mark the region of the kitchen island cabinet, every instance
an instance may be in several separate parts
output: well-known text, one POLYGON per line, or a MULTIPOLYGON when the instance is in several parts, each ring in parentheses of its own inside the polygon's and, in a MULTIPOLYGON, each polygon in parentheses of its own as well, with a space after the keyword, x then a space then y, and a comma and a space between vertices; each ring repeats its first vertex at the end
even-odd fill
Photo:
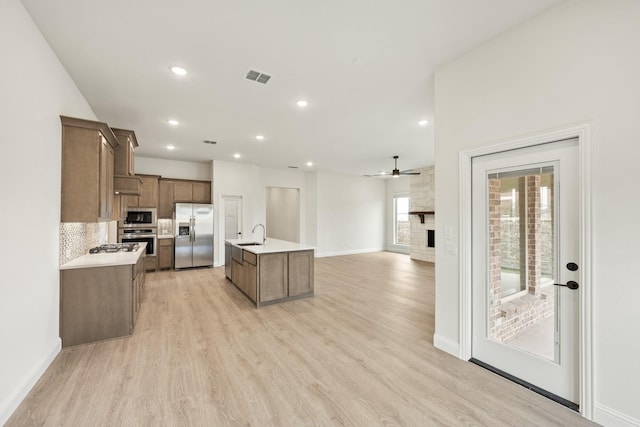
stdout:
POLYGON ((137 251, 129 253, 97 254, 87 254, 60 267, 60 336, 64 347, 131 335, 133 332, 141 304, 145 280, 145 270, 144 265, 146 245, 144 242, 137 251))
POLYGON ((255 242, 238 239, 232 239, 225 242, 225 255, 231 254, 230 259, 225 256, 226 275, 236 287, 244 293, 258 307, 303 298, 312 297, 314 293, 314 248, 305 245, 269 238, 265 244, 251 244, 255 242), (227 261, 230 261, 230 272, 227 266, 227 261))

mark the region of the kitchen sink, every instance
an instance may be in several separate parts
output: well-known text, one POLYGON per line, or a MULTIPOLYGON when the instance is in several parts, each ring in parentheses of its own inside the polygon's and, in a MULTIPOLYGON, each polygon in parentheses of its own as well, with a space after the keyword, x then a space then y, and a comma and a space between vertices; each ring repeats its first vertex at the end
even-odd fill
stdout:
POLYGON ((246 243, 238 243, 237 246, 258 246, 262 245, 262 244, 255 242, 248 242, 246 243))

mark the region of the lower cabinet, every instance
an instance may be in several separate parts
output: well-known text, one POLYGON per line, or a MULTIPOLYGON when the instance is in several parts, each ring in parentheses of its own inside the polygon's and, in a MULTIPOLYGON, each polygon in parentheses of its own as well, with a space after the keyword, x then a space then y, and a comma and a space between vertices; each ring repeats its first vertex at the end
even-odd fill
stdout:
POLYGON ((288 257, 289 253, 272 253, 260 255, 259 276, 259 302, 262 303, 282 299, 287 297, 289 284, 288 277, 288 257))
POLYGON ((158 265, 158 261, 156 256, 146 256, 144 262, 144 267, 146 271, 153 271, 157 270, 158 265))
POLYGON ((230 246, 230 256, 227 264, 231 268, 227 276, 233 284, 252 300, 258 307, 294 299, 309 297, 314 295, 314 250, 262 254, 258 255, 235 246, 230 246))
POLYGON ((160 270, 165 269, 173 269, 174 263, 173 264, 174 250, 174 238, 163 238, 158 240, 158 267, 160 270))
POLYGON ((138 259, 137 264, 60 270, 60 336, 64 347, 131 335, 136 322, 141 303, 145 279, 144 255, 138 259))

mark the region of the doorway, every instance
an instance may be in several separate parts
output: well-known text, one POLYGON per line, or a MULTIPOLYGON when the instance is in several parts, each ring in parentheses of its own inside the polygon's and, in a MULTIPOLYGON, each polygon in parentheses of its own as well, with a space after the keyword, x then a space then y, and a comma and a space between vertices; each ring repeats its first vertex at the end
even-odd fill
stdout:
MULTIPOLYGON (((593 419, 593 328, 591 270, 592 245, 591 240, 591 123, 585 123, 533 135, 468 149, 460 151, 460 229, 459 233, 460 301, 460 338, 458 351, 461 359, 476 361, 480 359, 487 367, 525 385, 545 389, 558 396, 569 396, 567 400, 579 404, 579 411, 586 418, 593 419), (544 356, 511 343, 503 344, 489 330, 490 302, 509 302, 501 293, 489 298, 489 274, 488 249, 479 249, 479 240, 486 247, 489 235, 486 229, 482 230, 478 222, 478 212, 485 210, 483 223, 488 220, 488 203, 478 206, 477 196, 478 184, 474 182, 472 163, 494 155, 507 157, 529 148, 543 152, 548 148, 557 146, 555 142, 572 145, 570 162, 574 161, 576 185, 573 196, 578 219, 567 227, 564 210, 561 206, 564 195, 559 182, 555 188, 561 201, 551 209, 557 209, 554 242, 555 255, 553 277, 555 283, 568 285, 571 280, 580 284, 577 290, 553 286, 553 296, 560 295, 554 304, 554 310, 561 310, 551 321, 558 334, 563 334, 557 347, 554 340, 552 356, 544 356), (556 370, 569 363, 563 349, 574 347, 573 379, 565 382, 565 389, 547 385, 548 373, 539 374, 537 366, 554 365, 556 370), (562 317, 573 311, 575 346, 562 341, 571 331, 567 332, 562 317), (485 356, 480 340, 489 346, 508 349, 512 354, 502 357, 485 356), (577 240, 577 252, 573 255, 561 247, 569 238, 561 236, 570 231, 577 240), (566 257, 573 258, 578 267, 577 271, 570 271, 566 257), (573 306, 563 314, 561 305, 572 300, 573 306), (524 362, 521 367, 517 360, 533 359, 534 368, 524 362), (482 267, 486 271, 478 277, 478 271, 482 267), (478 290, 479 282, 484 285, 484 289, 478 290), (477 231, 483 231, 483 235, 478 236, 477 231)), ((536 154, 523 152, 526 161, 509 165, 493 165, 485 169, 485 196, 488 191, 490 173, 526 171, 528 165, 548 167, 558 159, 538 158, 536 154)), ((517 264, 504 272, 506 278, 511 272, 512 283, 503 289, 512 296, 527 289, 521 286, 520 276, 526 267, 517 264)), ((513 192, 506 191, 508 197, 503 197, 502 203, 520 203, 517 198, 513 201, 513 192)), ((554 172, 560 173, 559 180, 564 182, 563 162, 561 158, 554 172)), ((540 273, 541 290, 554 285, 544 282, 548 275, 540 273)), ((499 309, 500 316, 515 312, 515 308, 507 306, 505 310, 499 309)), ((502 265, 492 273, 503 279, 502 265)), ((550 177, 539 177, 548 184, 550 177)), ((500 191, 495 194, 500 199, 500 191)), ((494 175, 490 178, 501 178, 494 175)))
POLYGON ((266 187, 266 227, 267 237, 299 243, 300 241, 300 190, 296 188, 266 187))

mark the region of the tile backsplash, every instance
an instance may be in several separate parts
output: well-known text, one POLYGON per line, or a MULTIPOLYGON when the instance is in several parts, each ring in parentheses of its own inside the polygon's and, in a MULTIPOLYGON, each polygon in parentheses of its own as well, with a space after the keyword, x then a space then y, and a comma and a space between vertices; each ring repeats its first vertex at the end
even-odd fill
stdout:
POLYGON ((78 257, 87 253, 89 249, 98 245, 103 244, 108 242, 108 222, 102 222, 100 223, 60 223, 60 265, 64 264, 78 257))
POLYGON ((157 234, 160 235, 172 235, 174 234, 173 225, 173 220, 169 219, 158 219, 157 222, 157 234))

